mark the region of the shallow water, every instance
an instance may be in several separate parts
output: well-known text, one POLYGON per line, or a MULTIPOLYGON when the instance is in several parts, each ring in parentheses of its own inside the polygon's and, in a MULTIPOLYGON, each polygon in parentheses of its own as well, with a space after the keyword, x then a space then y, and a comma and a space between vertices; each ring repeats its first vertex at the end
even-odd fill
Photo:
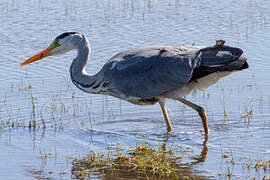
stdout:
POLYGON ((0 179, 36 179, 40 178, 59 179, 71 179, 72 157, 82 157, 92 150, 99 152, 107 152, 107 148, 119 146, 123 149, 133 146, 145 138, 151 145, 165 144, 176 149, 191 148, 190 152, 186 153, 181 163, 190 165, 193 174, 215 179, 228 179, 228 168, 234 179, 245 179, 269 177, 269 167, 266 171, 254 168, 255 162, 270 160, 270 90, 270 83, 268 61, 268 55, 270 36, 270 2, 265 0, 245 1, 209 1, 205 2, 188 0, 182 1, 134 1, 130 0, 80 1, 15 1, 5 0, 0 2, 0 103, 0 179), (152 45, 214 45, 216 39, 224 39, 228 45, 241 47, 251 67, 244 71, 234 73, 204 91, 189 95, 187 99, 204 107, 208 113, 210 134, 205 147, 201 121, 195 111, 175 101, 166 101, 173 128, 172 134, 166 135, 166 126, 159 105, 149 106, 136 106, 112 97, 84 94, 71 83, 69 75, 69 67, 75 53, 71 52, 64 55, 51 57, 24 67, 19 67, 20 63, 37 52, 47 47, 55 37, 65 31, 79 31, 89 38, 92 49, 91 61, 87 64, 87 72, 96 73, 106 61, 116 53, 128 48, 152 45), (208 155, 199 161, 191 157, 200 156, 202 151, 208 155), (252 167, 248 169, 247 163, 252 163, 252 167), (37 128, 32 128, 35 122, 37 128), (224 159, 222 155, 229 155, 224 159))

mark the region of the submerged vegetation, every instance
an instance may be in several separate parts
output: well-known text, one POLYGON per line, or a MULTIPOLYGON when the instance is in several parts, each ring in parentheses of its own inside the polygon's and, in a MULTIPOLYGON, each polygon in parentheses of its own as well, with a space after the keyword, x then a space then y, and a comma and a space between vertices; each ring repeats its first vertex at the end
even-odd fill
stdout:
POLYGON ((129 149, 126 154, 118 151, 116 155, 113 155, 113 153, 109 153, 108 155, 98 154, 92 151, 85 157, 81 158, 77 158, 73 160, 73 164, 72 173, 75 178, 81 178, 90 177, 94 175, 100 175, 106 177, 110 176, 117 177, 132 177, 138 179, 177 179, 181 177, 189 179, 200 179, 200 176, 195 176, 191 174, 188 168, 181 167, 179 163, 182 157, 175 155, 173 150, 166 151, 165 146, 158 146, 158 149, 156 150, 144 141, 139 145, 134 148, 129 149))

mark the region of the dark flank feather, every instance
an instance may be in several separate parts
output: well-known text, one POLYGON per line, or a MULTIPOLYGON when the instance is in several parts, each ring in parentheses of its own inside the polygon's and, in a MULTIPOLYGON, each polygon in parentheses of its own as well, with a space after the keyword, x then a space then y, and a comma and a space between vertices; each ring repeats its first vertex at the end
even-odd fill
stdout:
POLYGON ((249 66, 247 62, 245 57, 241 57, 241 56, 243 52, 240 48, 236 48, 227 46, 224 46, 225 41, 221 40, 218 40, 216 45, 212 47, 209 47, 201 49, 201 54, 202 62, 200 66, 194 69, 191 80, 190 81, 202 78, 215 72, 229 71, 233 71, 247 69, 249 66))

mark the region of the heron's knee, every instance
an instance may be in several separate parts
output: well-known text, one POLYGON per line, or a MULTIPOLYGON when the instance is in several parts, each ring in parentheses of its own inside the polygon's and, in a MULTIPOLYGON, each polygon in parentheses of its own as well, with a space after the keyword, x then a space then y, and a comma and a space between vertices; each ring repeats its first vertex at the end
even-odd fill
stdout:
POLYGON ((200 106, 198 106, 197 109, 198 113, 200 114, 205 112, 204 108, 200 106))

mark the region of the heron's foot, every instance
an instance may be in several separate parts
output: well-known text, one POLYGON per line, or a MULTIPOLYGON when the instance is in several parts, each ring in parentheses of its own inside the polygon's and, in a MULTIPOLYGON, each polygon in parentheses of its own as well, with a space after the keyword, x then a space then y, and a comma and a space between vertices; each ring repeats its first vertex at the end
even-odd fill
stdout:
POLYGON ((171 124, 170 123, 168 127, 168 123, 167 125, 167 133, 171 132, 172 130, 171 124))
POLYGON ((161 109, 163 113, 164 117, 167 127, 167 133, 171 131, 172 129, 172 128, 168 115, 164 101, 164 99, 159 99, 159 103, 161 107, 161 109))
POLYGON ((207 116, 206 111, 201 107, 197 109, 197 111, 200 116, 202 120, 204 130, 205 134, 205 136, 206 134, 208 138, 208 129, 207 116))
POLYGON ((200 116, 202 120, 203 126, 205 133, 205 135, 208 135, 208 128, 207 119, 207 115, 205 111, 202 107, 195 104, 183 98, 179 98, 181 97, 177 98, 177 100, 196 110, 200 116))

